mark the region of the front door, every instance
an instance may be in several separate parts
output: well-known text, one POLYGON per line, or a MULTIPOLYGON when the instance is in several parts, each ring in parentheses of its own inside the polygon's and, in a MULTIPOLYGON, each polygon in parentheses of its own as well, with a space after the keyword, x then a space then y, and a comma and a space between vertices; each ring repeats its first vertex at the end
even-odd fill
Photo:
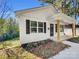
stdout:
POLYGON ((54 34, 54 25, 52 24, 50 24, 50 36, 53 36, 54 34))

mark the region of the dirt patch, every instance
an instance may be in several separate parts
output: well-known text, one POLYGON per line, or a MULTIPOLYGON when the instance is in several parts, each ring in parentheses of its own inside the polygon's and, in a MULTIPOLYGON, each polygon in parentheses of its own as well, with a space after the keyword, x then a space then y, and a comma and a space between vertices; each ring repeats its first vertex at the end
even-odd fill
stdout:
POLYGON ((62 43, 58 43, 51 40, 45 40, 37 42, 28 43, 22 46, 27 50, 25 51, 28 51, 38 56, 39 57, 44 58, 42 59, 46 59, 57 54, 64 49, 69 47, 69 46, 62 43))

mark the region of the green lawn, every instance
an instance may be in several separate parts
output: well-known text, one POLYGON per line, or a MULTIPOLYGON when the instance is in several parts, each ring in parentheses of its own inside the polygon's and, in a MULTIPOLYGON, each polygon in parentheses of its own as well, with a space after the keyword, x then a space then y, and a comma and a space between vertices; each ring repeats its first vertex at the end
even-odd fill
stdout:
POLYGON ((38 57, 35 55, 25 50, 21 47, 13 47, 15 48, 3 49, 5 50, 0 50, 0 59, 40 59, 42 58, 38 57))
POLYGON ((76 37, 68 39, 68 41, 75 42, 75 43, 79 43, 79 37, 76 37))
POLYGON ((14 38, 16 39, 9 40, 2 42, 0 42, 0 59, 40 59, 42 58, 38 57, 35 55, 27 51, 22 48, 20 43, 19 38, 14 38))
POLYGON ((17 47, 15 46, 20 46, 20 43, 19 38, 16 38, 14 39, 1 42, 0 43, 0 49, 6 48, 17 47))

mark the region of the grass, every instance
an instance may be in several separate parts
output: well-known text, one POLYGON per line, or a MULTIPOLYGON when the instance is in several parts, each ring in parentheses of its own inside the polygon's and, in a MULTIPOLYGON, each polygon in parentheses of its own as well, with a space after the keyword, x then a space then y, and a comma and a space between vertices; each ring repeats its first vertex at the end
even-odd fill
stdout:
POLYGON ((13 47, 20 46, 19 38, 16 38, 14 39, 1 42, 0 43, 0 49, 13 47))
POLYGON ((0 43, 0 59, 47 59, 48 57, 56 55, 58 53, 61 51, 66 48, 69 47, 69 46, 62 43, 56 43, 57 42, 51 41, 51 40, 40 41, 38 42, 39 44, 37 44, 36 42, 34 42, 34 45, 29 43, 29 42, 28 47, 25 48, 30 48, 29 50, 28 49, 25 49, 21 47, 19 40, 18 40, 19 38, 16 38, 12 40, 6 41, 0 43), (30 48, 31 47, 31 48, 30 48))
POLYGON ((76 37, 68 39, 68 41, 70 41, 75 43, 79 43, 79 37, 76 37))
POLYGON ((0 50, 0 59, 40 59, 42 58, 38 57, 35 55, 25 50, 21 47, 15 47, 13 48, 6 49, 4 50, 0 50))
POLYGON ((5 42, 0 42, 0 59, 40 59, 42 58, 38 57, 35 55, 23 49, 20 44, 19 39, 20 38, 15 38, 15 39, 4 41, 5 42))

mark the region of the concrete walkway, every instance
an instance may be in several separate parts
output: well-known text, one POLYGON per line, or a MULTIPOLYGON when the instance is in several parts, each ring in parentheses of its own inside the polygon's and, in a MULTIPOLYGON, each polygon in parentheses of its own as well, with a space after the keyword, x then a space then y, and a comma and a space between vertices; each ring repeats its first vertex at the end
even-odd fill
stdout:
POLYGON ((79 44, 67 41, 62 41, 64 42, 62 43, 72 46, 62 51, 58 54, 52 57, 48 58, 49 59, 79 59, 79 44))

